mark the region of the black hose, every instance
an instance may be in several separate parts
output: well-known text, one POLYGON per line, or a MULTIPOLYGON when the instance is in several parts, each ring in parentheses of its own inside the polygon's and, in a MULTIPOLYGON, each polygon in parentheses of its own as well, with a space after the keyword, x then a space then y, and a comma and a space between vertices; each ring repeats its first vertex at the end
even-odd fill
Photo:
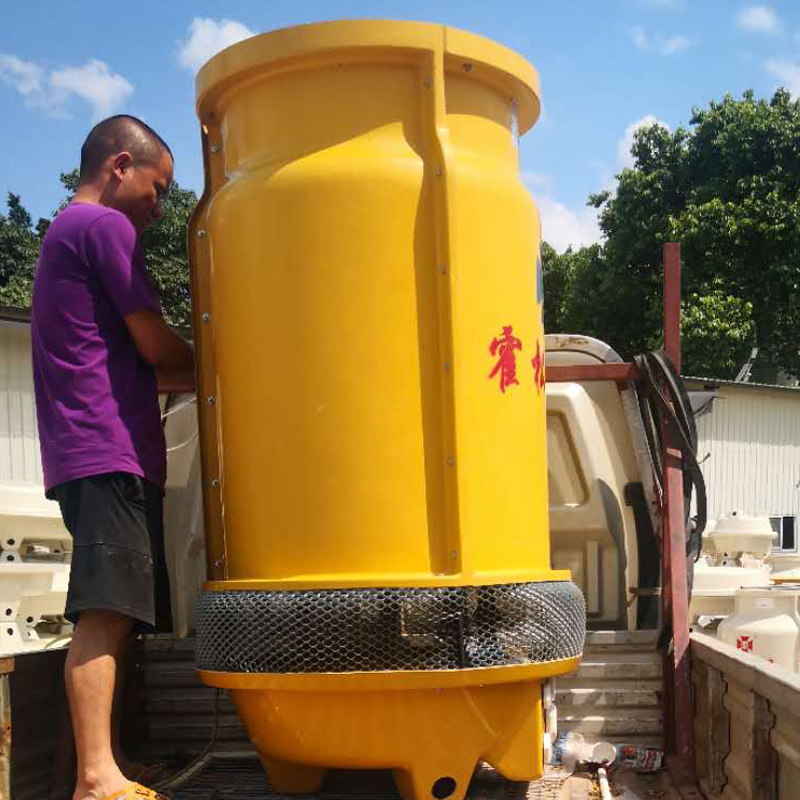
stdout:
MULTIPOLYGON (((704 478, 697 457, 697 430, 690 402, 682 380, 669 356, 662 350, 634 357, 642 379, 637 384, 637 399, 652 463, 657 491, 663 502, 664 484, 663 447, 662 426, 666 425, 672 445, 681 452, 683 471, 684 519, 686 535, 687 596, 691 597, 694 565, 700 555, 702 536, 707 520, 707 496, 704 478), (693 494, 696 500, 696 515, 690 519, 690 507, 693 494)), ((662 620, 662 635, 659 640, 669 642, 668 620, 662 620)))

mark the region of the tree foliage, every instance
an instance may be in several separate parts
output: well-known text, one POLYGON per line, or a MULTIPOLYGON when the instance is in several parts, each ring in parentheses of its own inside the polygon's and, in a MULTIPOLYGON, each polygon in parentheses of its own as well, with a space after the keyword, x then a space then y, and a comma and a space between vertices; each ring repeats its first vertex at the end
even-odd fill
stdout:
MULTIPOLYGON (((172 325, 191 325, 191 309, 189 289, 189 271, 186 244, 186 229, 189 217, 197 202, 196 194, 173 183, 167 196, 162 203, 163 218, 142 236, 142 243, 150 274, 160 295, 165 317, 172 325)), ((0 215, 0 305, 29 308, 35 266, 41 242, 51 221, 40 219, 34 229, 30 214, 22 205, 19 195, 8 194, 6 216, 0 215)), ((67 193, 58 210, 65 208, 77 189, 79 177, 78 169, 59 175, 67 193)))
POLYGON ((42 220, 34 230, 32 219, 28 211, 23 206, 19 196, 9 192, 6 204, 7 214, 0 214, 0 305, 26 307, 30 306, 30 296, 35 265, 41 242, 40 230, 42 226, 42 220))
POLYGON ((166 319, 173 325, 191 326, 191 306, 187 244, 187 227, 189 218, 198 201, 194 191, 182 188, 174 182, 162 203, 162 219, 144 233, 141 239, 149 270, 160 296, 166 319))
POLYGON ((570 288, 559 299, 558 313, 551 313, 549 329, 567 328, 601 337, 628 357, 658 344, 661 324, 662 245, 669 241, 681 242, 683 265, 684 373, 732 378, 754 344, 760 348, 753 375, 756 380, 774 381, 779 371, 800 375, 800 316, 796 311, 800 297, 800 105, 784 90, 778 90, 770 100, 756 100, 750 91, 737 101, 728 95, 704 109, 693 109, 689 127, 670 131, 657 124, 636 132, 632 149, 634 166, 621 172, 616 190, 591 196, 588 202, 598 208, 604 246, 553 255, 545 268, 570 288))

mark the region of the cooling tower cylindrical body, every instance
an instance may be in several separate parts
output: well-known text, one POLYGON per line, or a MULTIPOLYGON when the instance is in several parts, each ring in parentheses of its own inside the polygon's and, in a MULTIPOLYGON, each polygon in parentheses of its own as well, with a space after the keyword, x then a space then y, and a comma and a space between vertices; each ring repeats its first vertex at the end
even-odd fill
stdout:
POLYGON ((477 760, 489 761, 510 779, 530 779, 541 773, 541 681, 576 668, 586 623, 582 597, 565 572, 549 569, 540 225, 535 206, 520 180, 516 136, 533 126, 539 111, 537 75, 524 59, 499 45, 459 30, 419 23, 355 21, 317 24, 263 34, 224 50, 199 71, 197 86, 207 185, 190 227, 210 579, 198 605, 197 662, 205 683, 230 689, 275 786, 291 792, 314 788, 327 767, 391 767, 405 797, 462 797, 477 760))

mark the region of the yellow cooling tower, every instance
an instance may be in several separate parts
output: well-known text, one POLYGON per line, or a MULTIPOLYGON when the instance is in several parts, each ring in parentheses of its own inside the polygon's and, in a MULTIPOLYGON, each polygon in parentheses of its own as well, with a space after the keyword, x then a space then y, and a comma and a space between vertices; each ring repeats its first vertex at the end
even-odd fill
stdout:
POLYGON ((318 788, 327 768, 390 768, 405 798, 462 798, 477 761, 487 761, 512 780, 532 779, 542 773, 542 680, 576 668, 586 624, 582 597, 565 572, 551 571, 549 557, 539 218, 519 177, 516 135, 527 131, 539 116, 538 75, 522 57, 488 40, 434 24, 352 21, 310 25, 256 36, 219 53, 197 75, 197 97, 206 170, 206 190, 190 227, 200 385, 209 580, 198 606, 197 661, 204 682, 230 690, 276 788, 291 792, 318 788))

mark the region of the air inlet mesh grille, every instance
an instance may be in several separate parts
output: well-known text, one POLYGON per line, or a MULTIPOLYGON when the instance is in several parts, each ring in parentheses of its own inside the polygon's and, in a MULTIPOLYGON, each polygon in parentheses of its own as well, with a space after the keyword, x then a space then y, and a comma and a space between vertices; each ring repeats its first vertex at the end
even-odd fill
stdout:
POLYGON ((292 591, 237 591, 205 592, 198 602, 196 662, 199 670, 247 673, 298 673, 403 670, 446 670, 528 664, 577 657, 582 651, 586 620, 584 600, 580 590, 570 581, 415 589, 393 588, 292 591))

